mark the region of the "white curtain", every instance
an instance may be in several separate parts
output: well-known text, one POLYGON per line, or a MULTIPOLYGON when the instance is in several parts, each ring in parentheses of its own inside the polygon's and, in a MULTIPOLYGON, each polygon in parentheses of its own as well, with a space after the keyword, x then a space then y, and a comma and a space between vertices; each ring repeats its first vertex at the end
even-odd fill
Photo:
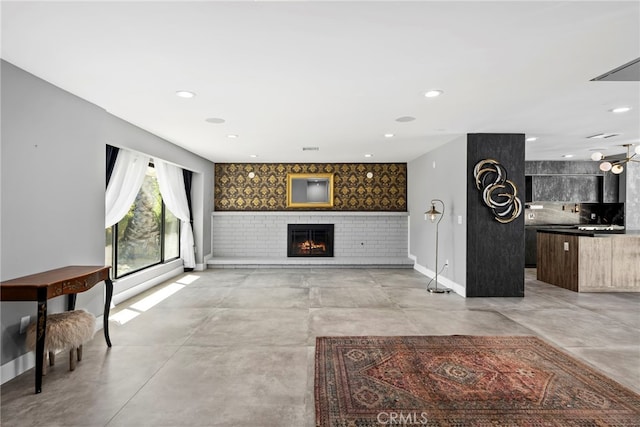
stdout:
POLYGON ((161 195, 164 202, 167 207, 181 222, 180 247, 180 256, 183 260, 185 268, 195 268, 194 240, 192 227, 190 221, 190 214, 186 194, 182 169, 174 165, 165 162, 161 160, 154 160, 155 169, 161 195))
POLYGON ((149 158, 128 150, 120 149, 118 154, 110 180, 106 190, 106 194, 105 229, 117 223, 126 215, 135 199, 142 185, 149 162, 149 158))

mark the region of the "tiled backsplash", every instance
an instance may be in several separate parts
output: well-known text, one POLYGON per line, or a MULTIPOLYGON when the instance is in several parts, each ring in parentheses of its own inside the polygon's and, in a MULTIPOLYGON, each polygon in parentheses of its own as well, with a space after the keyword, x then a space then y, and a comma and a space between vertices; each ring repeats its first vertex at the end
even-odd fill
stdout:
POLYGON ((604 224, 625 225, 624 216, 624 203, 583 203, 577 204, 558 202, 536 202, 525 205, 525 225, 545 225, 549 224, 564 225, 589 224, 604 224), (534 207, 542 207, 537 209, 534 207))

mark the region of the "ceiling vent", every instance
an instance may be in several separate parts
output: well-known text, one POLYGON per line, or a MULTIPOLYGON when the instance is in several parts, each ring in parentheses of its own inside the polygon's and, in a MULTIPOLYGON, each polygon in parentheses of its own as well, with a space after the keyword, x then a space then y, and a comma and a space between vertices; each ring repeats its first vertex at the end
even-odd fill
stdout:
POLYGON ((319 147, 304 147, 303 146, 302 151, 319 151, 319 147))
POLYGON ((621 134, 614 133, 610 133, 606 134, 604 133, 600 133, 598 134, 592 135, 585 138, 592 139, 604 139, 618 136, 621 134))
POLYGON ((590 81, 640 81, 640 57, 625 64, 599 76, 590 81))

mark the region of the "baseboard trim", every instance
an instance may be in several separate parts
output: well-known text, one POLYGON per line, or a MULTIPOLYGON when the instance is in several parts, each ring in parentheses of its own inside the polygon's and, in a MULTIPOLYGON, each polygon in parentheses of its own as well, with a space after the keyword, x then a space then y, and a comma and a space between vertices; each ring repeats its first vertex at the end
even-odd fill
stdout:
MULTIPOLYGON (((444 287, 449 288, 454 292, 459 295, 466 298, 466 288, 463 286, 439 274, 438 283, 444 286, 444 287)), ((435 276, 435 272, 417 263, 417 258, 412 255, 408 256, 415 261, 414 269, 427 277, 432 278, 435 276)))

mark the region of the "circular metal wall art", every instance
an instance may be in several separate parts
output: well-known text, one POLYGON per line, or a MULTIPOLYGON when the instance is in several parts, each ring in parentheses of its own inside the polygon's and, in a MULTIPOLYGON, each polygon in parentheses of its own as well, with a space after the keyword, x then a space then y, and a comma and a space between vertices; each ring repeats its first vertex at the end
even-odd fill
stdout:
POLYGON ((507 179, 507 173, 505 168, 497 161, 493 159, 485 159, 478 162, 474 168, 474 176, 477 189, 482 192, 482 199, 484 203, 492 212, 497 221, 504 224, 511 222, 517 218, 522 212, 522 204, 520 200, 517 196, 517 189, 515 184, 511 181, 507 179))

